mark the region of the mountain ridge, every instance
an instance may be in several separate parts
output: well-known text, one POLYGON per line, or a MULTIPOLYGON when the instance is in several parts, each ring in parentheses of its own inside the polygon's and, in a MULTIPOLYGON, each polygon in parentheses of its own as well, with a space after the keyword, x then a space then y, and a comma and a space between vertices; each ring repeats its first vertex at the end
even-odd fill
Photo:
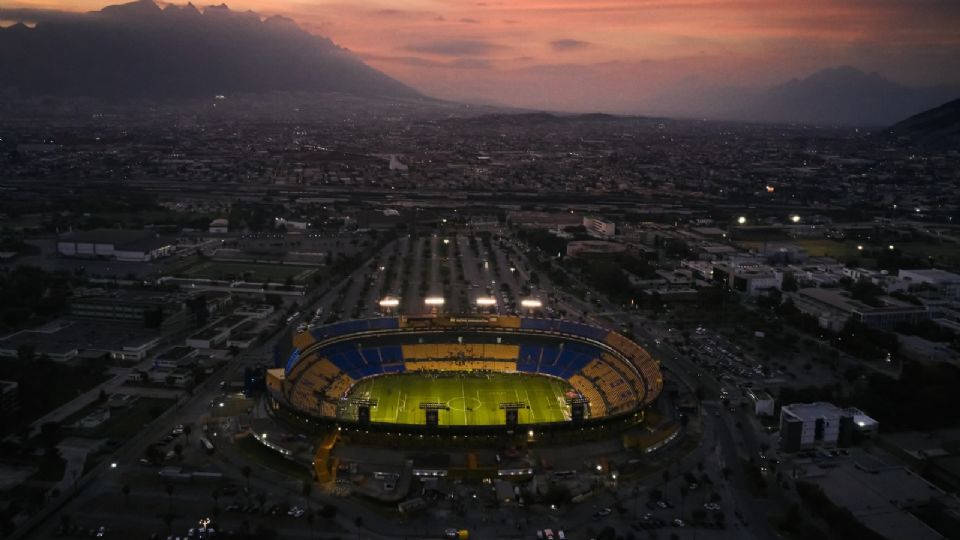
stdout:
POLYGON ((192 4, 161 7, 151 0, 139 0, 64 19, 39 20, 34 28, 0 28, 0 49, 11 53, 0 56, 0 68, 6 75, 4 84, 23 93, 83 96, 117 99, 134 98, 189 97, 218 94, 281 91, 331 91, 374 96, 423 97, 419 92, 366 65, 354 54, 325 37, 310 34, 285 17, 264 18, 253 12, 233 11, 224 4, 199 9, 192 4))
POLYGON ((905 137, 917 145, 941 148, 960 147, 960 98, 958 98, 900 121, 890 127, 890 131, 895 135, 905 137))

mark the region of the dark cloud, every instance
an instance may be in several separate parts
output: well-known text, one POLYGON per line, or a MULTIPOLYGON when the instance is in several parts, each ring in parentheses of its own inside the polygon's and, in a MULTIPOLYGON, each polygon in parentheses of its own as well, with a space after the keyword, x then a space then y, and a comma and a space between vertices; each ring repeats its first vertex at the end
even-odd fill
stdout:
POLYGON ((91 15, 84 13, 70 12, 29 8, 16 8, 12 9, 0 8, 0 20, 30 23, 32 23, 75 21, 82 18, 87 18, 91 15))
POLYGON ((476 24, 480 22, 479 20, 471 18, 461 18, 459 21, 462 23, 472 24, 476 24))
POLYGON ((550 45, 555 52, 563 52, 586 49, 593 45, 589 42, 573 39, 561 39, 550 42, 550 45))
POLYGON ((418 53, 448 56, 483 56, 504 48, 506 47, 484 40, 463 39, 459 40, 447 40, 431 41, 412 44, 405 46, 406 50, 418 53))
POLYGON ((506 24, 518 24, 520 21, 512 19, 503 19, 503 22, 506 24))
POLYGON ((436 16, 433 20, 437 22, 442 22, 446 21, 446 18, 442 16, 436 16))
POLYGON ((459 58, 446 64, 450 67, 465 69, 487 69, 493 66, 489 60, 477 58, 459 58))
POLYGON ((441 61, 415 56, 391 56, 368 54, 360 55, 363 60, 373 62, 384 62, 418 67, 433 68, 478 69, 486 69, 493 66, 489 61, 484 59, 467 57, 463 58, 458 58, 448 61, 441 61))

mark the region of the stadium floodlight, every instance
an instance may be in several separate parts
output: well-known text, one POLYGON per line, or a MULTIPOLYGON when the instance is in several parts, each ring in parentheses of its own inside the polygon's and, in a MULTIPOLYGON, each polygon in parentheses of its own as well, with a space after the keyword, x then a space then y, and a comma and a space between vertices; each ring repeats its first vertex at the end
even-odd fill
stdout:
POLYGON ((380 307, 388 308, 397 307, 399 304, 399 299, 390 297, 385 297, 379 301, 380 307))
POLYGON ((542 308, 542 301, 538 299, 525 299, 521 301, 521 306, 525 308, 532 309, 542 308))
POLYGON ((424 301, 425 304, 429 306, 440 306, 445 303, 445 299, 442 297, 427 297, 424 301))
POLYGON ((476 299, 476 304, 479 306, 493 306, 497 304, 497 299, 490 297, 480 297, 476 299))

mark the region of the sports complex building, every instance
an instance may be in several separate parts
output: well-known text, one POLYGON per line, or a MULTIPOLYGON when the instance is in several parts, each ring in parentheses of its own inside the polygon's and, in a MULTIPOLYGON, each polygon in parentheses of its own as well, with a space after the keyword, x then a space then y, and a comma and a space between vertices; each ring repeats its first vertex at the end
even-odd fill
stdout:
POLYGON ((524 429, 593 425, 615 419, 641 418, 643 409, 657 398, 664 386, 659 363, 633 341, 616 332, 589 325, 553 319, 474 315, 452 316, 394 317, 348 321, 291 334, 276 351, 277 367, 268 371, 267 384, 275 407, 289 410, 301 416, 348 427, 461 431, 491 430, 523 425, 524 429))

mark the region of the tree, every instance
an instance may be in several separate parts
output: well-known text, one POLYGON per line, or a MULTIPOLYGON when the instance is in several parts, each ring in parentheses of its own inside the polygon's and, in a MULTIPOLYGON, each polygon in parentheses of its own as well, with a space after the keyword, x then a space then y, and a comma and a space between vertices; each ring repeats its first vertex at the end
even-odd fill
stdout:
POLYGON ((168 532, 172 532, 172 524, 174 520, 174 515, 170 512, 168 512, 162 516, 162 518, 167 527, 168 532))
POLYGON ((332 519, 336 516, 337 512, 337 507, 329 504, 324 504, 319 512, 320 517, 328 520, 332 519))
POLYGON ((185 441, 186 440, 188 444, 190 440, 190 435, 192 432, 192 426, 188 424, 187 424, 185 425, 184 426, 183 433, 185 437, 185 441))
POLYGON ((168 501, 168 513, 172 512, 172 496, 174 492, 174 488, 172 484, 166 482, 164 489, 167 495, 168 501))
POLYGON ((124 484, 121 489, 121 492, 124 498, 124 505, 127 506, 129 501, 129 497, 131 490, 131 488, 129 484, 124 484))
POLYGON ((689 487, 685 484, 680 485, 681 508, 680 513, 681 519, 684 515, 685 500, 689 493, 689 487))
POLYGON ((246 489, 249 493, 250 485, 250 478, 252 471, 251 467, 248 465, 242 466, 241 473, 246 481, 246 489))

